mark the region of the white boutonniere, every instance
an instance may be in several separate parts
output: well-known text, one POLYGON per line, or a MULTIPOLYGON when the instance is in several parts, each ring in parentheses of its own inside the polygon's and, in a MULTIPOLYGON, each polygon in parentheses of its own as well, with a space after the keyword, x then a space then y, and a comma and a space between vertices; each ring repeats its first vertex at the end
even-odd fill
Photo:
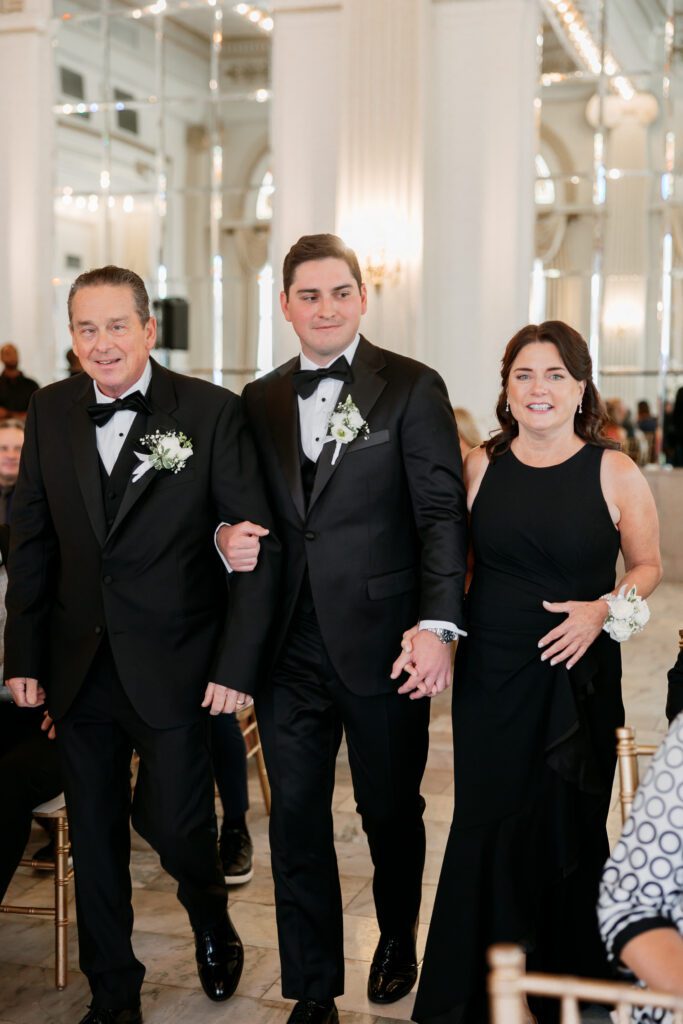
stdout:
POLYGON ((369 435, 369 427, 352 398, 349 394, 344 402, 340 402, 330 416, 327 429, 328 433, 323 444, 334 440, 335 448, 331 461, 334 466, 340 453, 342 445, 347 445, 360 435, 367 439, 369 435))
POLYGON ((155 433, 143 436, 139 441, 149 449, 148 453, 134 452, 141 463, 135 469, 132 476, 133 483, 138 481, 149 469, 162 470, 168 470, 174 473, 179 473, 185 466, 187 461, 193 454, 192 441, 183 432, 171 431, 162 434, 158 429, 155 433))
POLYGON ((605 600, 609 608, 609 612, 603 624, 603 630, 607 632, 611 638, 620 643, 625 642, 634 634, 642 630, 650 618, 650 611, 646 600, 638 595, 635 585, 625 594, 626 587, 622 586, 617 595, 608 594, 602 596, 601 600, 605 600))

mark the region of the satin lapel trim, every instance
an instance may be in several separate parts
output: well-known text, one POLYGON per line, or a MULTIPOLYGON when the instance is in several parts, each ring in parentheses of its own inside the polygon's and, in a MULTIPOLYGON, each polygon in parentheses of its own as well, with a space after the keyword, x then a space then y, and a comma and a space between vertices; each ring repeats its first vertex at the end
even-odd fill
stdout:
MULTIPOLYGON (((158 430, 162 433, 182 430, 177 421, 170 413, 178 406, 171 375, 152 359, 153 371, 149 394, 149 398, 153 411, 146 419, 144 434, 152 434, 158 430)), ((166 475, 166 471, 151 468, 134 482, 131 474, 114 522, 106 537, 108 541, 142 496, 158 477, 166 475)), ((136 438, 132 450, 145 451, 136 438)), ((136 429, 137 417, 131 429, 136 429)))
POLYGON ((272 437, 292 500, 302 521, 306 519, 306 511, 299 452, 299 432, 297 399, 292 383, 292 373, 299 361, 295 359, 279 378, 274 379, 270 386, 265 399, 268 418, 272 437))
POLYGON ((100 545, 104 544, 106 536, 106 522, 103 499, 95 427, 87 412, 87 407, 95 401, 92 380, 87 377, 87 385, 81 398, 73 405, 68 414, 68 425, 76 474, 81 492, 94 533, 100 545))
MULTIPOLYGON (((345 384, 340 393, 338 403, 345 401, 346 397, 350 394, 365 421, 369 422, 370 413, 380 395, 386 386, 386 380, 378 375, 378 371, 384 367, 385 363, 380 351, 362 337, 352 365, 354 380, 350 386, 345 384)), ((348 445, 342 445, 336 462, 331 464, 336 444, 331 441, 324 444, 318 460, 316 475, 309 505, 309 512, 343 460, 348 445)))

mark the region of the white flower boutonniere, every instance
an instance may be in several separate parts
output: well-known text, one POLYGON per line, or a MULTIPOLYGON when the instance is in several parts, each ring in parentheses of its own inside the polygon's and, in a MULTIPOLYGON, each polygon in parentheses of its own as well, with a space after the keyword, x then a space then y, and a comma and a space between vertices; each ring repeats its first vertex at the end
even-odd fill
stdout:
POLYGON ((134 452, 141 463, 135 469, 132 476, 133 483, 138 481, 151 467, 157 470, 168 470, 174 473, 180 472, 193 453, 192 441, 184 433, 173 431, 162 433, 158 430, 153 434, 141 437, 139 442, 149 448, 149 453, 134 452))
POLYGON ((626 587, 622 586, 617 595, 608 594, 601 597, 609 605, 609 611, 602 628, 608 633, 611 638, 620 643, 625 642, 634 634, 642 630, 650 618, 650 611, 646 600, 638 595, 635 585, 625 594, 626 587))
POLYGON ((344 402, 340 402, 330 416, 328 424, 328 433, 323 443, 335 441, 335 448, 331 462, 335 464, 341 450, 342 445, 347 445, 360 435, 367 439, 369 435, 369 427, 352 398, 349 394, 344 402))

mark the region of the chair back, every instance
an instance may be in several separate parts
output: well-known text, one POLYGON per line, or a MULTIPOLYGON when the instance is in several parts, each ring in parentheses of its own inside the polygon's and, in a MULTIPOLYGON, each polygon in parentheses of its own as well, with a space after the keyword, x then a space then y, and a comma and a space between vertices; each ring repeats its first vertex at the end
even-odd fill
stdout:
POLYGON ((525 973, 525 952, 517 945, 501 944, 489 948, 488 959, 490 969, 488 985, 491 1024, 527 1024, 529 1015, 526 999, 530 995, 556 999, 561 1003, 560 1024, 581 1024, 580 1001, 603 1004, 616 1007, 616 1024, 630 1024, 632 1009, 636 1007, 654 1007, 671 1011, 673 1024, 683 1024, 683 998, 622 982, 606 982, 561 975, 525 973))
POLYGON ((628 818, 639 783, 639 775, 638 756, 651 756, 657 751, 657 745, 636 745, 635 730, 632 726, 625 726, 616 729, 617 743, 617 754, 619 781, 619 794, 622 823, 628 818))

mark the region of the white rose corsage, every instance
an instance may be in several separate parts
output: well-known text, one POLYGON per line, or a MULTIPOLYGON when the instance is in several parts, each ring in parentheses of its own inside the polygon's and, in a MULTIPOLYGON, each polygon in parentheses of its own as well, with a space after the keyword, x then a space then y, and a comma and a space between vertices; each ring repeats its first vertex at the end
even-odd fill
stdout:
POLYGON ((609 611, 602 628, 614 640, 620 643, 625 642, 634 634, 642 630, 650 618, 650 611, 646 600, 638 595, 634 585, 626 594, 626 587, 622 586, 617 595, 609 594, 604 595, 599 599, 607 602, 609 611))
POLYGON ((149 449, 148 453, 134 452, 141 463, 135 468, 132 477, 133 482, 139 480, 149 469, 162 470, 168 470, 177 474, 185 467, 187 461, 193 454, 192 440, 183 433, 174 431, 162 433, 158 430, 154 433, 141 437, 139 442, 149 449))
POLYGON ((340 402, 330 416, 327 429, 328 433, 323 443, 335 441, 335 449, 331 461, 334 466, 340 453, 342 445, 347 445, 360 435, 366 438, 369 436, 369 427, 352 398, 349 394, 344 402, 340 402))

